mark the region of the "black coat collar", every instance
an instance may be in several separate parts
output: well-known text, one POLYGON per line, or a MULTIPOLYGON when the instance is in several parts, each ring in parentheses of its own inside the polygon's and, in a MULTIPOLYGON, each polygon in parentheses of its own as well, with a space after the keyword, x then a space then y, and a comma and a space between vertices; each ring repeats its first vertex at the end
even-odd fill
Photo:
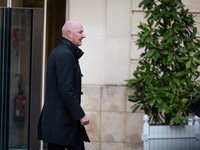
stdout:
POLYGON ((81 58, 81 56, 85 53, 83 51, 76 46, 70 41, 67 39, 63 37, 60 39, 62 40, 60 41, 65 43, 73 49, 73 52, 76 58, 77 59, 81 58))

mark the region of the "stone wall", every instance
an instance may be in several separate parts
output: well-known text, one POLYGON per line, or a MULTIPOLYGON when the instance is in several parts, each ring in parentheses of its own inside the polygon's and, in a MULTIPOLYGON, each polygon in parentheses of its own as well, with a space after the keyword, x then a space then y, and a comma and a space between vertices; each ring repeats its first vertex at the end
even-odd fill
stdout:
MULTIPOLYGON (((137 27, 140 21, 144 22, 144 12, 137 6, 142 0, 68 0, 67 7, 67 19, 70 19, 80 21, 83 25, 86 37, 83 41, 83 46, 80 47, 85 53, 79 62, 82 68, 82 72, 84 76, 83 81, 83 87, 82 106, 90 120, 90 125, 86 126, 87 131, 91 140, 91 143, 86 143, 86 150, 142 150, 143 148, 141 137, 143 122, 142 118, 144 113, 140 110, 133 114, 132 115, 130 107, 134 104, 127 101, 127 96, 130 92, 125 85, 126 82, 124 80, 132 78, 132 71, 136 68, 139 58, 139 56, 142 50, 137 50, 137 46, 133 43, 137 40, 137 32, 139 31, 137 27)), ((190 12, 195 14, 198 28, 200 29, 200 4, 200 0, 183 0, 186 7, 190 9, 190 12)), ((200 37, 199 32, 198 35, 200 37)))

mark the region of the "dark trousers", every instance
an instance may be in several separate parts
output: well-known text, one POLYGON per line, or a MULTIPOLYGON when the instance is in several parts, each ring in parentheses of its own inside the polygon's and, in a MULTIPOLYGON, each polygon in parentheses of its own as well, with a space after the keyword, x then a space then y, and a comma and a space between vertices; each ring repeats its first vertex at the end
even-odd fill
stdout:
POLYGON ((48 150, 65 150, 65 148, 68 150, 85 150, 84 143, 80 132, 79 129, 77 129, 75 139, 75 145, 71 147, 72 146, 65 146, 49 143, 48 144, 48 150))

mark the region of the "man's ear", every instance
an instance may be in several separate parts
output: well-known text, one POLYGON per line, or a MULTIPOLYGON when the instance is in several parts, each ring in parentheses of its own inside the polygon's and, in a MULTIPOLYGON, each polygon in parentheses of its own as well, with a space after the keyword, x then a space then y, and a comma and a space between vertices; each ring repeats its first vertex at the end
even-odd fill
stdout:
POLYGON ((71 36, 71 31, 69 30, 66 31, 67 38, 69 38, 70 40, 71 36))

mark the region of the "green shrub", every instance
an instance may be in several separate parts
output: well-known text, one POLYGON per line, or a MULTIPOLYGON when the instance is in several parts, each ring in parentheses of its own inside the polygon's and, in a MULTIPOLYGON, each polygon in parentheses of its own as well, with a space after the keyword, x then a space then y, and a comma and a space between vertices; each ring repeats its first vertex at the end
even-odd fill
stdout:
POLYGON ((127 86, 134 91, 133 95, 129 95, 129 101, 134 102, 132 108, 134 113, 139 108, 145 111, 155 123, 160 122, 164 124, 180 124, 183 126, 188 121, 187 117, 191 113, 190 108, 191 102, 200 92, 200 88, 198 78, 200 74, 197 67, 200 65, 200 54, 199 50, 200 46, 200 40, 196 39, 197 28, 195 27, 195 23, 193 15, 189 13, 189 9, 188 11, 180 0, 143 0, 139 5, 145 12, 146 23, 142 23, 137 27, 142 30, 138 34, 139 38, 136 42, 139 49, 143 48, 144 52, 140 55, 141 57, 139 64, 133 74, 133 79, 127 80, 127 86))

